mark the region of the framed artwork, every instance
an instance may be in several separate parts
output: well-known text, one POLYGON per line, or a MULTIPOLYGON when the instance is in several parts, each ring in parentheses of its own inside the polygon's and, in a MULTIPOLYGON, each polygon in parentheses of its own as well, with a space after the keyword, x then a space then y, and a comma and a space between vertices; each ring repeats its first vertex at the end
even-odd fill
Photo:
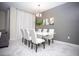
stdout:
POLYGON ((49 24, 53 25, 54 23, 54 17, 51 17, 49 23, 49 24))
POLYGON ((46 25, 49 25, 49 20, 50 19, 46 18, 46 25))
POLYGON ((46 23, 46 20, 44 18, 43 20, 43 25, 47 24, 46 23))

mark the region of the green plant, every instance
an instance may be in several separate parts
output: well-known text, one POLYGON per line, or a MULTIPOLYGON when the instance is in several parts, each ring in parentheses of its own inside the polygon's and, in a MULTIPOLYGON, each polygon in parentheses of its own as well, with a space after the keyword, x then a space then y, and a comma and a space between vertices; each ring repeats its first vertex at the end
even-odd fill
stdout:
POLYGON ((36 21, 36 25, 39 26, 43 24, 43 20, 41 19, 37 19, 36 21))

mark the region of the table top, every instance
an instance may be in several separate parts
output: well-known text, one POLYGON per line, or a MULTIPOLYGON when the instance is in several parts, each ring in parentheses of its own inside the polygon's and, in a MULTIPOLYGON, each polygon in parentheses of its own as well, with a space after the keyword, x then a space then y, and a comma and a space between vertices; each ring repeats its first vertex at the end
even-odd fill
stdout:
POLYGON ((50 35, 55 33, 53 32, 54 33, 49 32, 36 32, 36 34, 45 36, 46 35, 50 35))

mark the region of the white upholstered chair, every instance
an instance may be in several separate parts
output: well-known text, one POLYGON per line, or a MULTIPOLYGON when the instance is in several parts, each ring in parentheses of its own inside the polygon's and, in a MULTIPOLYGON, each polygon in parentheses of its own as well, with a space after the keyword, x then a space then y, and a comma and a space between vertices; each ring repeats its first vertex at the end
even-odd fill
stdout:
POLYGON ((22 39, 22 43, 26 42, 25 41, 25 38, 24 31, 25 30, 21 29, 22 39))
POLYGON ((43 32, 47 32, 47 29, 43 29, 43 32))
POLYGON ((49 29, 49 34, 48 35, 43 37, 46 41, 47 39, 49 46, 50 44, 51 39, 53 44, 54 34, 54 29, 49 29))
POLYGON ((49 29, 49 33, 54 33, 54 29, 49 29))
MULTIPOLYGON (((42 29, 38 29, 37 33, 42 33, 42 29)), ((42 35, 37 34, 38 39, 39 38, 42 38, 42 35)))
POLYGON ((33 48, 33 43, 36 47, 36 51, 37 53, 38 44, 43 44, 44 49, 45 47, 45 40, 40 38, 37 38, 37 34, 36 36, 35 31, 34 29, 30 29, 29 31, 31 35, 31 40, 32 40, 31 44, 32 42, 31 48, 33 48))
POLYGON ((30 47, 31 39, 28 29, 25 29, 25 32, 24 35, 25 33, 26 43, 28 43, 28 47, 30 47))
POLYGON ((42 32, 42 29, 38 29, 38 32, 42 32))

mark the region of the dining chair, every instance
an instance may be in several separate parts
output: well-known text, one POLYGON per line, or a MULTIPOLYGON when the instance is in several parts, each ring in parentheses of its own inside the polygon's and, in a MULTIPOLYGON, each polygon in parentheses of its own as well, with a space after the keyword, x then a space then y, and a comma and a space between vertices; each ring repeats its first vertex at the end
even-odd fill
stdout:
POLYGON ((43 44, 43 48, 45 48, 45 40, 40 38, 37 38, 37 35, 35 34, 35 30, 32 29, 30 30, 29 31, 31 35, 31 41, 32 39, 31 43, 31 47, 32 49, 34 44, 36 48, 35 50, 37 53, 37 49, 39 44, 43 44))
POLYGON ((42 29, 38 29, 38 32, 42 32, 42 29))
POLYGON ((22 43, 26 42, 25 41, 25 38, 24 31, 25 30, 21 29, 22 39, 22 43))
POLYGON ((43 37, 48 35, 47 32, 48 34, 47 30, 49 29, 43 29, 42 35, 43 33, 42 37, 43 39, 43 37))
POLYGON ((43 32, 47 32, 47 29, 43 29, 43 32))
POLYGON ((29 45, 27 46, 30 47, 31 39, 28 29, 25 29, 25 37, 27 42, 25 42, 29 45))
MULTIPOLYGON (((42 33, 42 29, 38 29, 37 33, 38 31, 38 33, 42 33)), ((37 34, 38 39, 39 38, 42 38, 42 35, 37 34)))
POLYGON ((46 41, 47 39, 49 46, 50 44, 51 39, 53 44, 54 35, 49 35, 44 37, 43 37, 46 41))
POLYGON ((43 37, 46 41, 47 39, 49 46, 50 44, 51 39, 53 44, 54 34, 54 29, 50 29, 49 31, 50 33, 46 36, 43 37))
POLYGON ((54 29, 49 29, 49 33, 53 33, 54 31, 54 29))

